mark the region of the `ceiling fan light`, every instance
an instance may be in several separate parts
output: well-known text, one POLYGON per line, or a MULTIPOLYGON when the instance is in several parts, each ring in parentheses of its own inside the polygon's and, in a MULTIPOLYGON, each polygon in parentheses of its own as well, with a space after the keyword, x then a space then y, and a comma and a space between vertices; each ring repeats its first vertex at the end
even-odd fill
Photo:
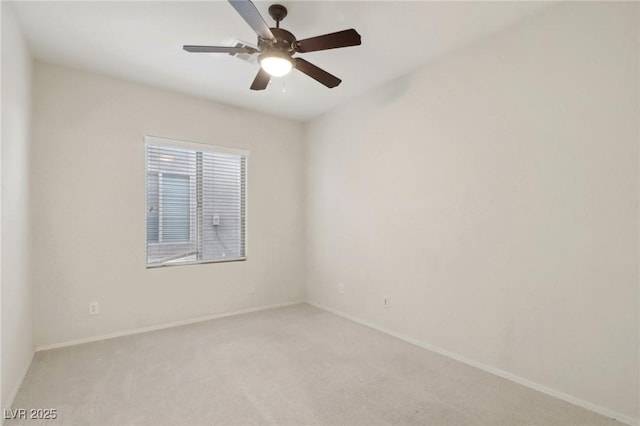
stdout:
POLYGON ((272 76, 277 77, 283 76, 287 74, 291 71, 293 67, 293 63, 291 59, 288 55, 284 54, 276 53, 270 53, 263 55, 259 58, 260 64, 263 70, 272 76))

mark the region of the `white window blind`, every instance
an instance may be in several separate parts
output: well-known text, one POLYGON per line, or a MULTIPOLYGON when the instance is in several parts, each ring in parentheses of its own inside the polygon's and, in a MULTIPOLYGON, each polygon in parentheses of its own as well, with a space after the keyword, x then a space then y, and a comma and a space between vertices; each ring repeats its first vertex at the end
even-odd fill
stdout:
POLYGON ((146 137, 146 203, 147 267, 245 259, 246 173, 248 152, 244 151, 201 144, 195 144, 152 137, 146 137))

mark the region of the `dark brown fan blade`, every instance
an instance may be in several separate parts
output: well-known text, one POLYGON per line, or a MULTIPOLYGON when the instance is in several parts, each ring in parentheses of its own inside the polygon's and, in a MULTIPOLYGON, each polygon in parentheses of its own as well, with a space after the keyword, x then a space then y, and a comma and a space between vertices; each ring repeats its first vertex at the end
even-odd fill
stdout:
POLYGON ((264 39, 273 39, 275 38, 270 29, 262 17, 253 3, 249 0, 229 0, 229 2, 232 6, 258 35, 264 39))
POLYGON ((229 54, 238 53, 255 53, 258 51, 249 47, 237 47, 215 46, 202 46, 186 45, 182 47, 184 50, 189 52, 204 53, 231 53, 229 54))
POLYGON ((295 58, 295 68, 329 88, 332 88, 337 86, 341 83, 340 79, 316 66, 309 62, 301 58, 295 58))
POLYGON ((270 80, 270 75, 265 71, 261 68, 260 69, 253 82, 250 88, 252 90, 264 90, 267 86, 270 80))
POLYGON ((354 28, 346 30, 319 36, 298 41, 295 45, 296 51, 302 53, 339 48, 358 45, 361 45, 361 37, 354 28))

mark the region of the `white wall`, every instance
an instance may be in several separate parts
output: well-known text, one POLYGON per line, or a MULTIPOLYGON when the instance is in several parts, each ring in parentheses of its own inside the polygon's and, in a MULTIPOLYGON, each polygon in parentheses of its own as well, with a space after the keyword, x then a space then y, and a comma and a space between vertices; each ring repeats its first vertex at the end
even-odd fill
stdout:
POLYGON ((302 298, 303 127, 298 123, 82 71, 36 62, 34 69, 33 192, 32 215, 33 245, 34 336, 37 346, 52 344, 207 315, 298 300, 302 298), (251 151, 248 173, 248 261, 145 269, 145 175, 143 138, 146 134, 247 149, 251 151), (101 304, 101 315, 88 316, 88 306, 94 300, 101 304))
POLYGON ((325 306, 629 417, 639 418, 638 134, 639 100, 638 32, 638 3, 574 3, 560 5, 524 23, 421 69, 309 123, 307 130, 307 296, 311 302, 325 306), (390 296, 391 308, 383 309, 384 295, 390 296), (338 295, 338 283, 345 283, 345 295, 338 295))
POLYGON ((1 273, 1 367, 2 375, 1 398, 2 408, 9 407, 33 356, 31 295, 29 265, 29 184, 31 68, 31 59, 10 5, 3 2, 2 7, 2 83, 1 179, 1 252, 2 256, 1 273))

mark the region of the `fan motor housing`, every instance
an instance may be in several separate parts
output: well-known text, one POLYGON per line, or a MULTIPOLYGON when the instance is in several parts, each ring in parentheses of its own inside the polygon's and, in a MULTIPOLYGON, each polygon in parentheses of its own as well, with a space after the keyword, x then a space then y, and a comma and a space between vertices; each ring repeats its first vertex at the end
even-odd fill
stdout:
POLYGON ((281 28, 269 28, 275 37, 275 40, 270 40, 258 39, 258 45, 261 50, 266 50, 273 49, 293 54, 294 50, 294 45, 297 40, 295 36, 290 32, 281 28))

